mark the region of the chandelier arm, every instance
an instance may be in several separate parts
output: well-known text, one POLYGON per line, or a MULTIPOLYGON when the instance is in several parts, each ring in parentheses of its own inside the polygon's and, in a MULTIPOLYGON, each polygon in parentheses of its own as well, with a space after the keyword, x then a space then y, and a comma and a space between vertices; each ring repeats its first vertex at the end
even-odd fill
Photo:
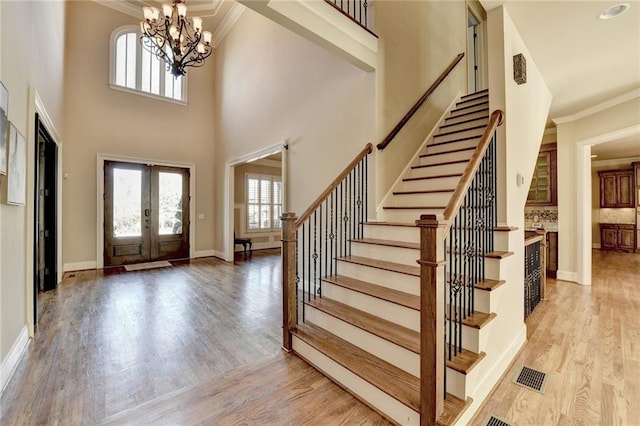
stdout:
POLYGON ((148 51, 166 63, 170 63, 170 59, 164 51, 153 39, 155 37, 145 34, 140 37, 142 46, 148 51))

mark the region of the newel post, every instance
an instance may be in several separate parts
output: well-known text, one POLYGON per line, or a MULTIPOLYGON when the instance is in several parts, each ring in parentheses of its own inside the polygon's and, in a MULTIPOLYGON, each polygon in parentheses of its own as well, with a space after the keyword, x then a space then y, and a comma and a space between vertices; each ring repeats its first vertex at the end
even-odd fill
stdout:
POLYGON ((283 349, 288 352, 292 350, 292 341, 291 330, 296 326, 296 267, 295 263, 296 243, 296 238, 295 225, 297 218, 295 213, 283 213, 281 217, 282 225, 282 275, 283 315, 283 349))
POLYGON ((443 221, 434 215, 422 215, 416 224, 420 229, 420 258, 418 262, 420 266, 420 307, 421 311, 420 326, 420 421, 421 425, 434 425, 443 412, 444 404, 444 376, 445 372, 444 337, 445 328, 444 309, 444 275, 443 270, 445 261, 443 221))

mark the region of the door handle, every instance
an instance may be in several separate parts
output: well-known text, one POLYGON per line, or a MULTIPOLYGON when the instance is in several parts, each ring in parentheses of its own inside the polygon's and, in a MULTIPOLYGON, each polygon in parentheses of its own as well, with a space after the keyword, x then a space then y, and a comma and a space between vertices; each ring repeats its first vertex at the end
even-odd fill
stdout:
POLYGON ((145 217, 149 217, 150 213, 150 209, 147 208, 147 210, 146 208, 144 212, 145 216, 145 217))

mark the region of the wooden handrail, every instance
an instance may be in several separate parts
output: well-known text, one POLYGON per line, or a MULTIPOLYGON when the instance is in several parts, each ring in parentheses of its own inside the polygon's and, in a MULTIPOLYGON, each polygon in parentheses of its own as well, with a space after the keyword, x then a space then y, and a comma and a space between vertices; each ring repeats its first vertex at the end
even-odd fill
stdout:
POLYGON ((461 61, 465 54, 460 52, 451 63, 441 74, 438 78, 427 90, 423 95, 405 115, 389 134, 376 146, 380 150, 385 149, 394 138, 423 104, 446 78, 456 66, 461 61))
POLYGON ((302 225, 313 213, 328 197, 332 192, 359 163, 364 157, 372 152, 373 148, 372 144, 368 143, 362 151, 357 156, 343 171, 322 193, 298 219, 295 224, 295 230, 299 229, 302 225))
POLYGON ((470 186, 478 168, 492 139, 494 131, 504 122, 504 113, 500 110, 495 110, 491 115, 489 122, 462 176, 448 205, 443 214, 445 220, 450 223, 459 209, 470 186))

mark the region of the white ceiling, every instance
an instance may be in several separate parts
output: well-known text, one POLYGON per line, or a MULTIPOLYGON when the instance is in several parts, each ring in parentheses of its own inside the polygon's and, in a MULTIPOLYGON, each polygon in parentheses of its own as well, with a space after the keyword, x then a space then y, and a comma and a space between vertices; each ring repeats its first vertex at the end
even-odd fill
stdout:
POLYGON ((550 118, 558 118, 574 114, 640 87, 640 0, 602 1, 534 1, 500 0, 480 0, 487 11, 504 4, 553 95, 550 118), (606 8, 622 1, 632 4, 630 9, 619 17, 608 20, 600 20, 596 17, 606 8))
POLYGON ((591 155, 596 155, 598 156, 592 160, 596 161, 617 159, 640 158, 640 137, 638 136, 625 137, 627 138, 591 146, 591 155))
MULTIPOLYGON (((142 7, 147 6, 152 6, 162 10, 161 7, 163 3, 171 4, 171 0, 97 0, 102 4, 138 18, 142 18, 142 7)), ((225 3, 233 3, 229 1, 219 0, 188 0, 184 2, 188 8, 188 16, 212 17, 218 14, 225 3)))

